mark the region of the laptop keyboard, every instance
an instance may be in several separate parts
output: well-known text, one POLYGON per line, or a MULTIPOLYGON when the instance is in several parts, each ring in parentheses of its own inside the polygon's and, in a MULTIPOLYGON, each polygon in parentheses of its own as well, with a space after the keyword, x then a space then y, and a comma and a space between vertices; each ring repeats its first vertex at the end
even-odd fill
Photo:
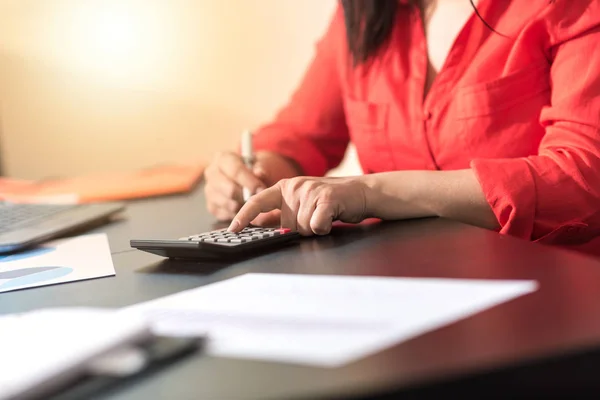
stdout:
POLYGON ((34 224, 37 220, 46 218, 54 214, 75 208, 78 205, 52 204, 24 204, 0 203, 0 232, 6 232, 17 226, 34 224))

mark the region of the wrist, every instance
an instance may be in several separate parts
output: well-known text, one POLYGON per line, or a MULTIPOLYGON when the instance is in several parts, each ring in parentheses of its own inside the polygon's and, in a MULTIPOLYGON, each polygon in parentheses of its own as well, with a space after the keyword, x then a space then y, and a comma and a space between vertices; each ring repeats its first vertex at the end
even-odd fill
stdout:
POLYGON ((294 160, 279 153, 271 151, 263 150, 255 153, 254 159, 256 168, 264 170, 264 174, 268 176, 268 180, 273 181, 269 184, 273 184, 282 179, 289 178, 302 175, 302 170, 294 160))
POLYGON ((378 205, 383 200, 380 200, 382 192, 380 188, 380 183, 377 178, 377 174, 367 174, 357 178, 363 186, 365 206, 364 209, 365 209, 364 218, 378 218, 377 215, 379 214, 378 209, 378 205))
POLYGON ((360 176, 365 192, 365 213, 367 217, 392 220, 399 219, 436 216, 437 214, 432 206, 432 202, 427 189, 431 185, 427 183, 432 177, 430 171, 396 171, 360 176))

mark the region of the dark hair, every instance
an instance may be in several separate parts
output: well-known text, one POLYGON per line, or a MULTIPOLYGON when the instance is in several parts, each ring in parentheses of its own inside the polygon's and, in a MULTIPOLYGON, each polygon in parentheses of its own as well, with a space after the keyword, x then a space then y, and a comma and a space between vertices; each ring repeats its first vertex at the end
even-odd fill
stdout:
MULTIPOLYGON (((352 58, 354 66, 365 62, 387 41, 393 29, 397 11, 399 7, 402 7, 397 0, 341 0, 345 20, 348 49, 352 58)), ((493 29, 481 16, 473 0, 469 0, 474 9, 477 16, 487 27, 496 33, 505 36, 493 29)), ((419 0, 410 0, 407 2, 411 5, 416 4, 419 0)), ((550 4, 555 0, 549 0, 550 4)))
POLYGON ((344 13, 348 49, 355 65, 366 62, 369 58, 388 38, 393 28, 397 10, 399 5, 397 0, 341 0, 344 13))

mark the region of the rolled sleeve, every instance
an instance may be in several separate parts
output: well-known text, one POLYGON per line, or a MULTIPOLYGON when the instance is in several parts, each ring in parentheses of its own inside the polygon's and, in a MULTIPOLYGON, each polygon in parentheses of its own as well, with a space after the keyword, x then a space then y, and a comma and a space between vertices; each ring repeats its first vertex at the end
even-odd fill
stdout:
POLYGON ((476 159, 470 163, 481 186, 485 196, 501 227, 500 232, 526 238, 531 238, 535 216, 535 203, 536 193, 528 162, 524 159, 476 159))
POLYGON ((540 122, 546 131, 537 153, 529 157, 510 159, 475 159, 470 164, 501 227, 501 232, 531 240, 555 244, 570 244, 586 242, 600 234, 600 2, 586 2, 586 6, 573 7, 574 3, 569 1, 558 1, 554 10, 551 35, 553 44, 549 52, 553 56, 550 77, 552 90, 551 103, 541 111, 540 122))

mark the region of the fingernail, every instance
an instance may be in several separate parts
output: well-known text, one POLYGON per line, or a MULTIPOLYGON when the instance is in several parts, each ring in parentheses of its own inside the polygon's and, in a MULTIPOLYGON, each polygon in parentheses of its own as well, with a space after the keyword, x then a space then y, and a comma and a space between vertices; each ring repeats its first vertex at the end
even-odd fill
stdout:
POLYGON ((230 232, 234 231, 238 229, 240 225, 238 221, 237 220, 233 220, 235 221, 232 221, 228 229, 229 233, 230 232))

